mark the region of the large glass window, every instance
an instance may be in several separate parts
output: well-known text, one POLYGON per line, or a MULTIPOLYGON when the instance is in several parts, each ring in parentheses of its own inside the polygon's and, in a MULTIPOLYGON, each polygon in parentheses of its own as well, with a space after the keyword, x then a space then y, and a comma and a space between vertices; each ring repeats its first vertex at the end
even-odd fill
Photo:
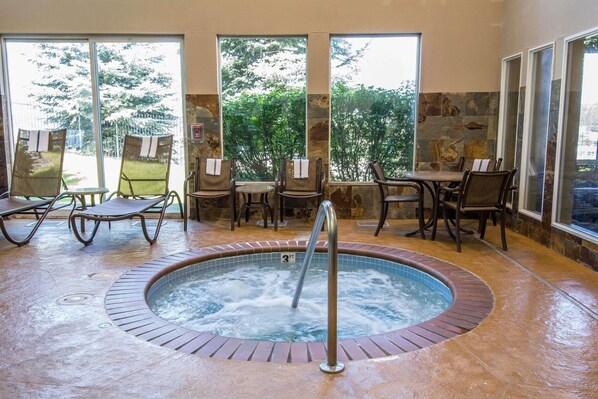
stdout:
POLYGON ((529 57, 528 84, 529 102, 526 109, 527 115, 527 125, 526 132, 527 136, 523 172, 521 178, 523 185, 523 204, 519 208, 528 211, 533 215, 540 217, 542 210, 544 179, 546 160, 546 154, 551 91, 553 48, 551 46, 531 51, 529 57))
POLYGON ((598 30, 592 33, 566 41, 566 77, 564 83, 564 104, 563 108, 560 168, 560 185, 558 185, 558 205, 557 222, 591 235, 598 236, 598 30))
MULTIPOLYGON (((503 61, 503 79, 501 93, 501 111, 500 130, 501 138, 498 152, 503 159, 503 169, 507 170, 511 169, 518 164, 516 157, 516 150, 519 104, 519 95, 521 62, 521 56, 516 56, 503 61)), ((511 198, 509 198, 509 203, 511 203, 511 198)))
POLYGON ((25 39, 7 38, 5 42, 12 131, 15 137, 19 129, 67 129, 67 145, 64 163, 64 178, 69 188, 103 186, 113 191, 117 188, 122 146, 125 134, 150 135, 171 133, 175 136, 175 147, 171 169, 170 188, 181 191, 184 178, 183 101, 181 82, 181 41, 177 39, 163 39, 120 42, 116 39, 112 41, 83 38, 79 40, 25 39))
POLYGON ((89 45, 87 41, 29 41, 7 40, 6 45, 8 80, 12 128, 15 139, 19 129, 44 130, 67 129, 67 149, 65 153, 63 169, 63 177, 69 188, 99 186, 96 157, 96 147, 93 123, 92 102, 92 83, 90 69, 89 45))
POLYGON ((222 107, 224 154, 225 158, 237 160, 238 181, 273 181, 276 175, 282 158, 291 158, 305 156, 306 142, 306 72, 307 60, 306 55, 307 39, 303 37, 221 37, 220 42, 222 107))
POLYGON ((378 161, 388 175, 397 175, 403 172, 412 170, 414 151, 415 112, 416 107, 419 36, 336 36, 331 39, 331 181, 371 181, 368 165, 370 161, 378 161))

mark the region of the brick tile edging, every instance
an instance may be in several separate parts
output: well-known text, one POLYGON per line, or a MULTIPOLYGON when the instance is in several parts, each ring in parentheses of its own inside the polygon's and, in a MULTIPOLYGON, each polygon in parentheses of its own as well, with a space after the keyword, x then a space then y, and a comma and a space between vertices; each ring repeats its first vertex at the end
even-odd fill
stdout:
MULTIPOLYGON (((306 250, 307 241, 293 240, 237 243, 214 246, 174 254, 148 262, 122 275, 108 291, 105 300, 106 312, 115 324, 124 331, 139 338, 163 347, 208 357, 248 361, 287 363, 304 363, 326 359, 326 342, 277 342, 250 340, 226 337, 192 330, 163 320, 152 312, 145 299, 149 289, 159 278, 175 270, 195 263, 217 258, 268 252, 289 252, 306 250)), ((455 265, 418 253, 400 249, 367 244, 342 242, 338 244, 339 253, 375 257, 404 264, 430 274, 448 286, 453 293, 453 303, 445 312, 418 324, 382 334, 339 341, 337 356, 340 361, 380 358, 412 351, 432 345, 465 333, 477 327, 491 312, 494 304, 494 297, 488 286, 477 276, 455 265)), ((327 252, 326 242, 319 242, 315 251, 327 252)))

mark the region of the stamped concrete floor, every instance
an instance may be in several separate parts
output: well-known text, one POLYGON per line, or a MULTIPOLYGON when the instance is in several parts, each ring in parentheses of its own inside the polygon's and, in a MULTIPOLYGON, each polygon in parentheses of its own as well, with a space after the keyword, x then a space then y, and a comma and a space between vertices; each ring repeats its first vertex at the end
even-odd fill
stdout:
MULTIPOLYGON (((420 350, 382 359, 350 361, 342 375, 327 375, 319 371, 318 362, 303 364, 262 363, 212 359, 166 349, 138 339, 113 326, 105 312, 103 303, 106 292, 119 275, 149 260, 190 249, 219 244, 263 240, 307 239, 311 230, 308 224, 294 221, 277 232, 245 223, 231 233, 224 221, 204 223, 191 222, 189 231, 184 234, 181 221, 168 220, 156 245, 148 246, 138 228, 126 221, 114 223, 111 230, 104 228, 90 247, 82 247, 65 225, 56 226, 56 220, 48 220, 28 246, 16 248, 0 237, 0 398, 266 398, 507 398, 526 397, 557 398, 598 397, 598 274, 512 232, 508 234, 509 251, 505 253, 495 248, 501 243, 497 227, 488 227, 487 241, 483 242, 474 236, 465 236, 462 255, 456 252, 452 240, 442 231, 435 242, 403 235, 416 225, 411 221, 391 221, 378 237, 373 237, 374 227, 359 227, 353 220, 340 220, 338 237, 341 241, 370 243, 407 249, 445 260, 475 273, 489 285, 495 295, 495 307, 487 319, 473 331, 420 350)), ((9 221, 10 228, 22 230, 26 221, 9 221)))

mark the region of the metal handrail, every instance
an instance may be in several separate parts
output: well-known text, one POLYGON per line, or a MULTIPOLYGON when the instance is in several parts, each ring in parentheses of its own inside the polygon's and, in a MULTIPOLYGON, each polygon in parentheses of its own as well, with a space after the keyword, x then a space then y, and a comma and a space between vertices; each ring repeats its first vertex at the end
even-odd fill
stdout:
POLYGON ((292 307, 296 308, 298 304, 302 289, 306 272, 311 262, 319 234, 323 226, 324 219, 327 220, 328 252, 328 341, 327 362, 320 363, 320 370, 326 373, 333 374, 339 373, 343 371, 345 367, 343 363, 337 361, 337 285, 338 263, 338 228, 336 214, 332 202, 324 200, 319 207, 312 232, 306 249, 306 253, 302 267, 301 272, 295 294, 292 303, 292 307))

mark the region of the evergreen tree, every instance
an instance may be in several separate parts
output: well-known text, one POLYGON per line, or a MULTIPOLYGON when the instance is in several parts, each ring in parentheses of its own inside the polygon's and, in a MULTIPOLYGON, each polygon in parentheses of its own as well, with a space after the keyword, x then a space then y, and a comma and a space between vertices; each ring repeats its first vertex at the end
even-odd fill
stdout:
MULTIPOLYGON (((122 144, 116 141, 122 141, 123 131, 119 134, 118 130, 129 131, 134 128, 138 133, 141 129, 156 134, 165 132, 175 118, 170 102, 176 95, 171 88, 171 77, 162 71, 163 56, 153 43, 98 43, 96 47, 98 62, 98 79, 100 94, 103 145, 105 152, 114 155, 115 149, 122 144)), ((93 125, 89 49, 88 44, 74 43, 47 42, 38 44, 36 54, 31 59, 41 73, 41 78, 33 82, 38 89, 31 94, 32 100, 55 126, 84 132, 82 151, 91 154, 96 150, 93 144, 93 125)))

